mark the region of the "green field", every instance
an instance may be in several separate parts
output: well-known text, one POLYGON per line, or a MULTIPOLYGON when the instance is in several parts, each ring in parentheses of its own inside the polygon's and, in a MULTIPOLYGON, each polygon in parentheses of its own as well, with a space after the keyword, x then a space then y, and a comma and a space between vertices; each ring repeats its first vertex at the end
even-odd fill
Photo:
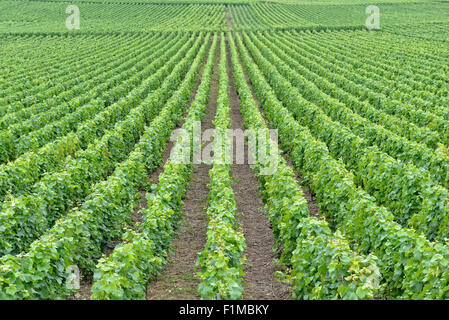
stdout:
POLYGON ((55 1, 0 0, 0 299, 302 299, 449 299, 449 1, 425 0, 383 0, 372 3, 364 0, 117 0, 55 1), (366 9, 370 4, 379 7, 380 28, 368 30, 366 9), (69 29, 71 12, 65 12, 70 4, 79 8, 79 28, 69 29), (244 134, 240 146, 246 150, 239 164, 238 141, 226 133, 244 134))

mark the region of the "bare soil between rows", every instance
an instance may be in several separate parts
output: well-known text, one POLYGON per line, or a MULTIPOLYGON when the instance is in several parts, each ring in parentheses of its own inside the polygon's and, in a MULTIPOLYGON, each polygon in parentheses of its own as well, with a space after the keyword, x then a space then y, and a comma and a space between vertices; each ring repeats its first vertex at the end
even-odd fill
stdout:
POLYGON ((226 13, 227 27, 228 29, 232 29, 232 22, 231 22, 228 8, 226 8, 226 13))
MULTIPOLYGON (((319 205, 315 202, 315 196, 310 190, 310 189, 302 184, 302 179, 298 172, 293 169, 296 179, 298 183, 301 187, 305 198, 307 202, 308 208, 311 215, 315 217, 320 219, 324 219, 324 216, 320 214, 320 209, 319 205)), ((239 57, 239 61, 242 67, 243 72, 244 76, 252 95, 253 99, 256 103, 262 116, 267 124, 269 124, 265 116, 259 100, 255 94, 251 82, 242 63, 239 57)), ((287 154, 283 153, 282 156, 286 162, 290 166, 288 167, 294 168, 291 160, 287 154)))
MULTIPOLYGON (((245 251, 246 261, 244 269, 245 274, 244 299, 271 300, 285 300, 290 299, 291 291, 288 285, 279 281, 275 275, 279 270, 274 261, 279 257, 273 250, 275 243, 274 237, 268 217, 264 210, 264 205, 259 190, 259 183, 248 163, 248 153, 245 151, 245 164, 233 164, 231 167, 232 175, 235 181, 233 187, 238 213, 238 220, 242 226, 247 247, 245 251)), ((235 89, 232 74, 231 62, 228 42, 226 41, 227 46, 226 51, 228 64, 227 68, 229 80, 231 116, 233 129, 243 129, 244 125, 242 116, 240 112, 240 100, 235 89)))
MULTIPOLYGON (((209 190, 208 185, 210 180, 209 175, 210 165, 202 164, 195 165, 192 179, 183 202, 183 218, 176 237, 172 245, 173 253, 169 254, 168 263, 160 275, 147 286, 147 299, 182 300, 194 300, 199 299, 197 292, 199 281, 197 276, 195 267, 198 255, 203 250, 206 240, 206 236, 208 220, 205 211, 209 190)), ((218 91, 218 63, 220 46, 218 41, 214 65, 214 69, 211 81, 211 88, 208 106, 207 110, 201 124, 203 131, 214 127, 213 122, 215 116, 218 91)))

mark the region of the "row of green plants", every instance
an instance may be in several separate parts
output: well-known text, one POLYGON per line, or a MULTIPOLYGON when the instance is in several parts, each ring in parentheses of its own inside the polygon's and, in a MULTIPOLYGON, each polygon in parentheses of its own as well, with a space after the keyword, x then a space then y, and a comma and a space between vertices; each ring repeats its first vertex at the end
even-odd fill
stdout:
MULTIPOLYGON (((282 50, 276 46, 283 45, 271 38, 268 43, 263 34, 258 33, 256 38, 275 48, 273 50, 277 56, 303 76, 313 83, 321 90, 328 95, 338 100, 348 106, 355 112, 397 134, 413 141, 424 143, 434 149, 440 141, 440 135, 429 127, 420 127, 410 121, 410 118, 393 114, 385 113, 383 108, 379 107, 379 104, 386 104, 387 100, 383 95, 373 92, 365 86, 355 83, 352 79, 357 77, 357 72, 349 71, 349 69, 345 69, 337 71, 332 63, 328 63, 329 59, 323 59, 313 56, 310 58, 294 45, 286 49, 284 45, 282 50), (361 101, 360 97, 366 97, 365 101, 361 101)), ((403 108, 398 101, 389 99, 387 104, 396 108, 403 108)))
MULTIPOLYGON (((363 136, 373 144, 376 144, 383 150, 405 162, 412 160, 419 167, 429 168, 430 173, 434 179, 444 184, 444 181, 448 179, 446 170, 448 157, 445 153, 444 149, 440 148, 432 152, 432 150, 422 145, 408 141, 402 137, 397 136, 386 130, 382 126, 371 125, 364 119, 359 117, 348 108, 341 104, 337 108, 328 106, 332 103, 324 101, 320 106, 325 106, 325 111, 334 119, 346 124, 352 128, 352 130, 363 136), (346 112, 339 111, 342 107, 346 112), (372 133, 373 129, 376 132, 372 133)), ((290 73, 287 71, 283 74, 289 74, 290 77, 296 79, 294 82, 302 81, 305 78, 300 77, 295 73, 290 73)), ((313 99, 312 95, 308 95, 309 99, 313 99)), ((319 89, 315 92, 320 95, 319 89)), ((284 65, 284 70, 289 68, 284 65)))
POLYGON ((203 5, 195 5, 191 4, 184 7, 178 16, 162 21, 159 25, 154 28, 154 30, 190 30, 194 31, 203 30, 222 30, 226 28, 225 6, 223 4, 215 5, 211 5, 207 4, 203 5))
POLYGON ((272 4, 268 5, 257 3, 252 5, 236 8, 235 12, 236 28, 247 30, 262 29, 285 28, 310 27, 317 25, 309 21, 306 17, 299 15, 292 10, 289 10, 293 7, 279 4, 272 4))
MULTIPOLYGON (((88 91, 100 83, 110 80, 112 76, 120 73, 124 70, 131 68, 133 65, 128 63, 131 56, 133 55, 129 52, 118 55, 116 59, 109 61, 104 61, 103 68, 99 68, 93 62, 90 70, 82 69, 78 72, 73 70, 66 71, 79 76, 74 77, 78 81, 75 83, 69 83, 72 81, 67 81, 59 86, 54 87, 47 91, 44 90, 33 95, 31 91, 27 94, 34 99, 28 102, 28 107, 19 107, 18 111, 6 113, 0 120, 0 126, 3 132, 6 130, 11 132, 14 137, 19 137, 42 127, 42 123, 48 124, 62 117, 67 113, 75 111, 81 105, 86 103, 89 96, 81 94, 88 91)), ((143 41, 136 50, 140 53, 151 44, 156 44, 157 41, 151 41, 147 42, 143 41)), ((117 53, 112 50, 108 53, 117 53)), ((58 79, 52 81, 60 81, 58 79)))
POLYGON ((398 88, 404 88, 408 93, 411 89, 417 92, 424 90, 429 94, 422 97, 429 98, 427 97, 442 98, 438 93, 438 87, 442 88, 443 92, 447 90, 448 81, 444 76, 444 71, 448 71, 448 67, 444 64, 449 60, 443 54, 447 49, 443 47, 435 46, 435 43, 419 41, 415 47, 409 47, 413 40, 403 37, 393 36, 387 33, 382 33, 382 37, 374 37, 369 33, 351 34, 343 33, 340 35, 329 35, 331 39, 338 40, 335 43, 338 53, 341 53, 342 46, 341 45, 346 38, 356 36, 359 41, 350 44, 348 53, 348 57, 356 57, 371 51, 375 54, 368 57, 365 66, 368 70, 380 68, 382 70, 379 75, 391 80, 395 77, 395 68, 402 65, 402 68, 397 69, 396 75, 402 78, 402 84, 398 84, 398 88), (368 47, 361 46, 361 42, 365 41, 368 39, 372 39, 372 46, 368 47), (383 50, 390 48, 390 54, 383 50), (403 65, 404 59, 407 59, 407 65, 403 65), (387 58, 391 55, 390 59, 387 58))
MULTIPOLYGON (((440 142, 447 145, 449 123, 446 120, 432 113, 415 108, 408 100, 410 100, 410 94, 403 98, 405 102, 400 101, 391 96, 376 92, 369 87, 369 84, 374 82, 373 78, 365 78, 357 83, 354 81, 360 77, 358 72, 353 72, 348 68, 337 68, 334 63, 328 63, 331 59, 329 55, 322 59, 312 55, 313 61, 305 57, 303 53, 299 53, 296 46, 294 45, 292 57, 296 59, 297 55, 302 57, 301 62, 305 66, 319 75, 309 75, 309 79, 314 81, 320 88, 323 78, 334 83, 331 86, 327 84, 322 86, 322 90, 326 91, 348 105, 361 115, 371 120, 383 125, 388 129, 411 140, 418 142, 426 143, 430 148, 436 148, 440 142), (321 67, 326 61, 326 68, 321 67), (360 99, 366 100, 364 104, 360 99)), ((383 86, 391 87, 391 84, 383 83, 383 86)))
POLYGON ((95 106, 102 110, 92 119, 79 123, 74 132, 72 132, 47 144, 42 147, 28 152, 17 158, 14 162, 0 165, 0 200, 2 200, 9 194, 14 195, 29 192, 35 183, 46 173, 50 173, 63 168, 68 156, 77 157, 76 152, 85 148, 103 135, 106 130, 113 128, 115 122, 123 118, 135 104, 131 104, 127 101, 133 101, 138 102, 151 90, 156 89, 159 84, 155 80, 168 75, 177 60, 166 61, 166 59, 174 58, 175 54, 187 41, 188 37, 185 36, 177 42, 167 41, 169 47, 163 46, 161 48, 155 47, 155 55, 166 53, 163 55, 159 55, 160 60, 157 59, 152 63, 146 66, 151 74, 149 78, 144 79, 142 84, 139 87, 132 89, 128 96, 123 97, 116 103, 106 106, 102 98, 97 98, 91 101, 90 105, 95 106), (167 51, 167 47, 172 49, 167 51))
MULTIPOLYGON (((372 86, 376 78, 378 83, 376 90, 406 103, 413 103, 416 108, 434 113, 448 120, 448 114, 444 107, 449 101, 447 94, 449 90, 448 82, 445 75, 447 71, 446 62, 444 58, 444 48, 427 43, 420 42, 414 50, 415 43, 411 43, 410 39, 406 41, 397 37, 392 38, 383 32, 382 37, 375 37, 367 33, 354 33, 348 34, 343 32, 337 35, 330 34, 323 36, 323 41, 316 41, 315 36, 305 35, 304 40, 306 47, 310 46, 321 52, 332 52, 331 61, 337 59, 334 63, 341 63, 358 66, 358 73, 368 79, 364 85, 372 86), (367 41, 371 44, 368 49, 360 44, 367 41), (348 43, 348 39, 357 39, 348 43), (406 58, 406 64, 403 63, 406 58)), ((292 34, 293 39, 298 35, 292 34)))
MULTIPOLYGON (((263 170, 266 165, 259 162, 252 166, 253 171, 259 179, 264 201, 277 242, 278 247, 282 249, 281 262, 291 268, 291 278, 293 289, 293 297, 297 299, 370 299, 376 295, 377 289, 376 277, 380 276, 375 257, 371 255, 361 256, 350 249, 349 245, 340 232, 333 233, 326 221, 310 216, 306 200, 293 171, 282 157, 275 143, 270 139, 266 124, 254 100, 245 78, 234 43, 233 37, 229 35, 229 41, 234 83, 240 99, 240 109, 247 129, 258 130, 264 130, 268 138, 267 147, 274 149, 278 159, 277 169, 273 174, 267 175, 263 174, 263 170)), ((251 150, 255 159, 257 150, 251 150)), ((264 146, 259 144, 258 149, 264 146)))
MULTIPOLYGON (((134 227, 138 231, 130 232, 123 237, 123 242, 116 246, 111 254, 100 259, 96 267, 94 275, 94 283, 92 287, 92 299, 144 299, 146 295, 146 287, 149 281, 156 276, 166 261, 173 237, 182 213, 183 198, 188 187, 193 169, 192 161, 180 162, 186 143, 191 146, 191 137, 195 126, 204 116, 208 105, 211 82, 218 40, 215 33, 209 53, 194 100, 191 105, 182 128, 188 132, 187 136, 181 135, 174 144, 171 155, 158 178, 159 182, 156 188, 147 195, 147 207, 142 210, 143 223, 134 227)), ((191 91, 194 77, 190 77, 190 83, 178 92, 187 98, 191 91)), ((204 56, 203 52, 195 59, 195 69, 199 68, 204 56)), ((188 154, 191 161, 193 156, 191 147, 188 154)), ((165 129, 165 124, 161 122, 160 125, 165 129)))
POLYGON ((74 72, 78 71, 77 64, 73 62, 77 60, 80 66, 87 66, 92 63, 92 53, 96 48, 97 57, 103 57, 102 50, 108 50, 109 47, 114 48, 114 43, 118 46, 121 42, 132 43, 130 37, 128 41, 123 35, 116 37, 110 37, 102 36, 96 37, 86 34, 79 37, 78 41, 81 45, 77 50, 70 51, 67 49, 73 49, 73 43, 69 41, 60 41, 55 44, 55 38, 50 34, 46 36, 22 37, 24 36, 7 37, 3 38, 9 46, 21 49, 25 46, 37 46, 43 43, 48 45, 39 47, 39 58, 30 54, 27 49, 26 53, 11 50, 9 55, 3 56, 4 61, 4 65, 9 67, 2 67, 2 78, 0 81, 0 117, 8 113, 17 111, 24 107, 28 107, 41 101, 40 92, 52 91, 57 92, 70 87, 64 84, 72 78, 72 73, 67 73, 68 70, 74 72), (27 57, 32 58, 34 68, 30 69, 30 63, 23 63, 23 59, 27 57), (55 78, 62 82, 55 85, 55 84, 48 80, 49 73, 55 78), (64 54, 60 53, 64 50, 64 54))
MULTIPOLYGON (((314 59, 319 59, 319 55, 323 55, 322 59, 326 60, 330 70, 335 70, 334 74, 340 73, 353 84, 345 87, 351 92, 382 110, 390 114, 402 117, 414 123, 422 128, 428 128, 440 132, 445 136, 447 135, 447 126, 446 122, 449 118, 449 114, 444 107, 449 100, 444 98, 449 92, 449 85, 438 80, 426 78, 418 82, 414 80, 411 84, 409 78, 392 72, 399 69, 385 70, 385 66, 379 67, 374 69, 371 65, 359 67, 356 73, 349 71, 350 66, 359 63, 360 58, 351 58, 347 51, 344 55, 336 50, 326 52, 326 48, 321 48, 313 56, 314 59), (361 91, 364 87, 365 91, 361 91)), ((445 141, 439 134, 435 138, 445 141)), ((426 141, 431 146, 431 141, 426 141)))
POLYGON ((81 2, 76 4, 82 13, 82 26, 80 30, 68 30, 63 22, 68 18, 65 12, 68 4, 60 1, 17 1, 15 2, 5 2, 1 4, 0 19, 9 21, 8 25, 0 26, 2 33, 14 32, 19 33, 33 33, 40 34, 50 32, 56 32, 70 34, 77 33, 108 32, 113 33, 124 32, 169 31, 220 31, 226 28, 225 3, 178 3, 174 2, 166 4, 157 3, 141 5, 137 2, 125 2, 115 5, 97 3, 81 2), (25 24, 19 22, 26 16, 30 21, 25 24), (9 12, 8 16, 2 12, 9 12))
POLYGON ((447 283, 448 275, 447 267, 449 255, 446 247, 440 244, 431 242, 411 229, 403 228, 395 222, 392 214, 384 208, 376 205, 375 200, 355 184, 353 175, 346 169, 342 163, 331 156, 325 144, 315 140, 308 129, 299 125, 277 98, 255 63, 250 58, 238 34, 236 34, 237 45, 241 58, 257 96, 271 125, 278 129, 281 145, 289 154, 294 166, 314 193, 322 211, 334 228, 338 228, 349 242, 350 246, 359 253, 366 255, 371 253, 377 256, 381 275, 380 294, 388 298, 407 299, 447 299, 449 295, 447 283))
POLYGON ((197 265, 199 270, 200 283, 198 287, 198 294, 202 299, 213 300, 217 299, 228 300, 243 299, 243 278, 244 274, 243 267, 245 260, 243 256, 246 246, 244 236, 240 226, 236 219, 237 207, 232 187, 233 179, 231 171, 232 155, 232 141, 228 134, 231 127, 229 81, 227 70, 227 62, 225 37, 223 33, 220 40, 220 57, 218 67, 218 92, 216 116, 214 121, 215 129, 214 135, 212 167, 209 172, 210 179, 208 200, 206 212, 208 219, 205 248, 198 255, 197 265))
MULTIPOLYGON (((396 66, 400 65, 405 57, 409 64, 398 70, 399 74, 406 76, 404 81, 415 88, 425 88, 435 93, 438 93, 437 87, 432 89, 433 86, 437 86, 449 83, 448 79, 443 74, 449 70, 447 63, 449 60, 443 52, 447 52, 447 48, 441 46, 437 46, 431 42, 414 42, 410 38, 399 37, 385 33, 382 38, 371 37, 369 33, 361 33, 361 41, 368 39, 372 39, 373 46, 379 48, 378 56, 384 59, 379 61, 379 65, 386 68, 387 72, 392 72, 396 66), (390 65, 387 58, 389 54, 381 50, 389 47, 396 52, 401 54, 396 54, 391 57, 392 62, 390 65), (410 43, 419 43, 419 45, 410 47, 410 43), (390 39, 396 39, 393 41, 390 39), (408 49, 404 51, 401 50, 408 49)), ((355 42, 349 47, 361 48, 360 54, 370 50, 359 43, 355 42)), ((342 34, 342 36, 347 37, 347 34, 342 34)))
MULTIPOLYGON (((282 31, 295 30, 308 31, 312 30, 317 31, 342 30, 361 30, 365 29, 364 24, 354 25, 346 25, 318 24, 311 21, 310 16, 306 13, 296 10, 295 6, 287 6, 275 3, 265 4, 256 3, 258 4, 246 5, 237 4, 228 6, 229 14, 233 30, 243 31, 260 30, 275 30, 282 31)), ((325 6, 317 6, 323 8, 325 6)), ((363 12, 362 8, 359 12, 363 12)))
POLYGON ((246 31, 251 30, 271 30, 275 29, 280 30, 297 30, 301 29, 308 30, 352 29, 364 29, 363 13, 365 8, 360 7, 344 6, 343 9, 336 6, 324 7, 326 6, 316 6, 288 5, 277 3, 255 3, 247 5, 237 4, 228 6, 233 29, 246 31), (335 20, 335 16, 343 23, 335 23, 335 21, 321 21, 320 17, 328 15, 335 20), (355 23, 344 23, 355 19, 354 15, 361 18, 355 23), (353 15, 342 16, 350 12, 344 9, 352 9, 353 15), (337 13, 333 11, 339 9, 337 13))
MULTIPOLYGON (((56 75, 52 77, 52 81, 47 81, 30 89, 26 90, 27 97, 23 101, 19 101, 14 104, 18 111, 12 112, 13 108, 8 106, 9 112, 0 119, 0 131, 9 128, 16 137, 29 132, 34 128, 42 127, 42 122, 47 123, 61 117, 64 113, 63 108, 58 112, 49 112, 59 105, 65 103, 85 92, 95 85, 108 79, 115 73, 119 73, 120 69, 115 69, 128 61, 132 53, 128 49, 117 54, 118 51, 129 46, 136 46, 135 50, 139 53, 150 45, 156 45, 163 40, 160 38, 150 37, 137 40, 131 37, 126 41, 122 41, 121 45, 111 46, 111 48, 105 47, 100 57, 93 54, 88 58, 82 59, 77 63, 68 63, 70 66, 65 68, 64 76, 60 77, 56 75), (53 81, 59 84, 52 86, 53 81), (44 88, 46 83, 49 88, 44 88), (103 68, 98 68, 100 64, 103 68), (20 121, 20 126, 16 125, 20 121)), ((10 104, 11 97, 5 97, 10 104)), ((76 110, 73 107, 68 110, 76 110)), ((39 79, 35 82, 39 83, 39 79)))
MULTIPOLYGON (((178 86, 189 69, 191 62, 197 54, 202 42, 202 37, 191 36, 194 42, 186 42, 182 50, 178 51, 173 60, 174 67, 168 76, 157 72, 153 81, 160 87, 148 95, 143 101, 141 95, 136 96, 131 100, 124 102, 128 109, 132 109, 125 119, 117 123, 113 130, 107 131, 105 135, 85 149, 78 152, 76 158, 70 159, 65 165, 64 170, 46 175, 34 186, 32 192, 16 197, 11 197, 4 201, 1 212, 0 249, 2 254, 9 253, 18 253, 51 226, 55 220, 72 208, 77 206, 89 193, 93 183, 105 178, 111 173, 118 162, 124 160, 144 128, 161 110, 167 100, 178 86)), ((147 85, 147 90, 150 91, 151 85, 147 85)))
MULTIPOLYGON (((2 116, 0 120, 0 127, 3 131, 9 125, 16 123, 17 119, 27 119, 32 116, 31 110, 35 109, 35 113, 39 113, 42 110, 48 110, 47 105, 43 102, 70 89, 75 83, 80 83, 73 79, 73 75, 81 68, 84 72, 92 67, 94 58, 88 56, 86 52, 81 52, 80 57, 80 61, 76 63, 65 61, 67 67, 60 65, 59 68, 64 69, 67 73, 54 72, 54 79, 58 79, 61 83, 55 84, 49 80, 50 68, 47 68, 46 73, 39 76, 39 71, 31 70, 20 70, 19 66, 30 66, 26 63, 19 64, 17 61, 11 62, 16 70, 22 73, 22 77, 18 79, 9 78, 6 74, 2 82, 4 87, 8 89, 12 93, 8 94, 4 92, 0 108, 0 113, 2 116)), ((118 49, 112 46, 110 42, 107 42, 108 46, 100 48, 106 51, 113 52, 118 49)), ((92 48, 89 47, 89 51, 92 56, 92 48)))
MULTIPOLYGON (((369 147, 369 142, 352 133, 351 130, 332 120, 318 107, 303 98, 297 88, 292 86, 272 65, 280 67, 281 61, 273 58, 273 52, 265 50, 264 56, 248 38, 247 44, 255 60, 263 70, 269 71, 265 75, 279 98, 301 125, 308 126, 312 133, 327 144, 332 155, 336 158, 342 159, 345 164, 355 175, 355 181, 369 193, 374 196, 379 203, 387 207, 395 216, 396 221, 403 225, 408 225, 424 233, 430 240, 437 239, 444 242, 448 235, 449 203, 449 194, 448 190, 433 182, 430 176, 410 164, 405 164, 392 158, 375 147, 369 147)), ((283 70, 283 74, 295 72, 287 67, 283 70)))
POLYGON ((435 23, 415 24, 409 24, 406 28, 402 28, 388 27, 383 30, 387 32, 393 34, 403 35, 411 38, 416 37, 422 39, 435 41, 436 46, 440 42, 447 42, 447 36, 448 26, 447 22, 433 22, 435 23))
MULTIPOLYGON (((195 45, 191 52, 199 52, 192 61, 191 53, 182 59, 191 67, 180 87, 167 102, 165 107, 149 125, 128 158, 117 166, 113 175, 105 181, 97 183, 79 209, 74 209, 67 215, 59 219, 54 226, 41 237, 32 243, 28 250, 15 256, 9 255, 0 258, 0 299, 47 299, 64 298, 77 291, 67 286, 68 268, 75 265, 88 275, 94 271, 96 263, 107 246, 122 235, 126 225, 132 222, 131 216, 140 200, 140 190, 149 188, 148 175, 160 166, 165 147, 176 124, 183 116, 200 69, 202 60, 209 44, 204 41, 200 49, 195 45)), ((209 36, 199 35, 197 39, 208 40, 209 36)), ((132 231, 125 233, 125 238, 130 237, 132 231)), ((144 247, 138 252, 143 253, 144 247)), ((154 262, 159 263, 155 257, 154 262)))
MULTIPOLYGON (((315 90, 303 89, 307 86, 314 87, 314 85, 295 71, 305 68, 294 61, 294 59, 283 56, 282 63, 279 70, 295 85, 301 89, 301 93, 309 100, 314 102, 318 105, 332 118, 337 121, 341 122, 351 128, 354 132, 368 140, 372 145, 376 145, 383 151, 404 162, 408 162, 412 161, 417 167, 426 169, 435 181, 441 183, 444 187, 449 187, 449 177, 447 169, 449 166, 449 157, 446 153, 445 148, 431 149, 422 144, 410 141, 403 137, 396 135, 392 132, 377 124, 379 119, 376 115, 374 110, 373 117, 369 117, 373 122, 361 117, 352 110, 356 104, 349 100, 344 100, 344 104, 336 100, 325 96, 319 89, 325 87, 325 80, 319 79, 314 82, 321 87, 315 90), (284 63, 289 63, 290 68, 284 63), (289 72, 293 68, 295 72, 289 72)), ((336 92, 336 87, 327 81, 328 92, 336 92)), ((363 110, 373 109, 366 105, 363 110)), ((295 59, 302 59, 295 55, 295 59)), ((281 61, 278 57, 274 59, 281 61)))
MULTIPOLYGON (((148 67, 157 57, 152 55, 148 58, 148 52, 138 52, 139 56, 135 56, 130 62, 128 57, 121 58, 122 64, 118 70, 110 71, 110 75, 105 75, 99 83, 93 82, 96 85, 82 95, 77 97, 75 92, 70 92, 69 95, 71 99, 69 104, 58 104, 55 110, 62 110, 62 117, 53 122, 49 119, 43 122, 46 125, 35 128, 31 125, 33 121, 27 121, 17 124, 12 127, 0 132, 1 139, 0 146, 0 162, 11 161, 28 151, 36 149, 57 138, 67 134, 75 129, 78 124, 90 119, 103 109, 101 109, 102 105, 108 106, 112 104, 128 93, 130 89, 138 85, 145 79, 151 75, 154 69, 148 67), (94 103, 99 100, 102 103, 94 103)), ((86 84, 86 90, 90 87, 86 84)))

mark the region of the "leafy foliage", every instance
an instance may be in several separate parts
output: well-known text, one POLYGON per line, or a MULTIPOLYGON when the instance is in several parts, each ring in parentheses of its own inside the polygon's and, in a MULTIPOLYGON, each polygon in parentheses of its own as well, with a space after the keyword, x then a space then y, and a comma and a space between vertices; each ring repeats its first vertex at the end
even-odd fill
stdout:
POLYGON ((416 299, 447 298, 448 292, 445 285, 447 277, 446 271, 449 255, 446 247, 437 243, 431 243, 423 236, 419 236, 411 229, 402 228, 395 222, 392 214, 384 208, 377 206, 373 198, 355 185, 353 176, 341 162, 333 158, 324 144, 314 139, 308 129, 299 125, 277 99, 258 68, 248 55, 240 38, 236 33, 237 46, 254 89, 271 124, 278 129, 282 146, 289 151, 294 165, 314 192, 322 210, 333 224, 339 228, 354 249, 366 254, 370 252, 377 256, 380 272, 382 276, 381 283, 385 289, 382 294, 387 297, 416 299))
MULTIPOLYGON (((106 177, 113 171, 116 164, 124 159, 143 132, 146 126, 161 110, 165 102, 181 80, 179 76, 186 73, 189 66, 186 59, 176 66, 165 80, 163 72, 153 74, 146 84, 137 89, 132 100, 123 100, 105 113, 99 115, 104 123, 113 122, 118 118, 125 117, 125 119, 116 123, 113 131, 106 131, 105 135, 83 150, 78 151, 76 159, 69 158, 62 171, 47 175, 33 187, 30 193, 15 197, 11 197, 3 203, 0 218, 2 225, 0 232, 0 248, 2 253, 18 253, 46 230, 61 216, 71 208, 77 206, 89 193, 92 184, 106 177), (153 91, 141 102, 143 91, 150 91, 152 85, 160 85, 158 90, 153 91)), ((173 58, 170 64, 166 64, 162 70, 166 68, 165 72, 169 72, 170 65, 174 66, 186 51, 193 40, 193 35, 191 41, 184 43, 183 50, 179 51, 173 58)), ((190 56, 194 56, 200 44, 197 38, 196 45, 190 49, 190 56)))
MULTIPOLYGON (((179 163, 170 159, 164 166, 164 171, 159 177, 159 183, 154 193, 147 194, 148 205, 142 212, 144 220, 139 233, 131 232, 124 237, 126 243, 119 245, 109 257, 101 259, 95 271, 94 284, 92 288, 92 299, 145 299, 147 282, 157 274, 165 262, 178 221, 181 215, 182 205, 182 200, 188 186, 193 168, 191 163, 179 163)), ((175 94, 171 107, 163 111, 164 117, 154 129, 153 133, 164 132, 165 138, 169 135, 180 118, 183 114, 206 53, 209 36, 206 36, 202 48, 192 64, 192 68, 186 76, 185 81, 175 94), (167 122, 167 118, 171 114, 177 115, 167 122)), ((182 128, 192 133, 194 123, 201 120, 207 107, 216 48, 217 42, 215 35, 198 89, 182 128)), ((174 147, 176 149, 184 142, 179 138, 174 147)))
MULTIPOLYGON (((366 257, 358 255, 352 251, 339 232, 334 235, 325 221, 311 217, 303 194, 290 167, 286 164, 284 159, 279 155, 278 169, 272 175, 262 175, 261 170, 264 165, 257 163, 251 167, 260 180, 266 206, 275 235, 283 249, 281 260, 285 265, 292 266, 292 278, 294 297, 300 299, 334 299, 338 298, 361 299, 371 298, 377 293, 378 285, 372 280, 379 276, 375 257, 371 255, 366 257)), ((240 106, 246 127, 254 129, 267 127, 255 103, 242 71, 236 50, 233 38, 229 36, 230 50, 232 61, 234 81, 240 98, 240 106)), ((277 149, 276 145, 269 139, 271 148, 277 149)))
POLYGON ((232 143, 228 135, 228 130, 231 126, 229 95, 229 81, 227 71, 227 62, 225 36, 221 33, 220 40, 220 57, 218 67, 218 92, 216 116, 214 121, 215 127, 212 168, 209 172, 210 178, 208 204, 207 208, 208 224, 205 249, 199 254, 197 264, 200 268, 199 274, 201 281, 198 288, 198 292, 202 299, 242 299, 243 293, 243 266, 244 262, 243 253, 246 246, 244 236, 235 218, 237 209, 232 186, 233 180, 231 172, 230 162, 232 143))
MULTIPOLYGON (((43 299, 64 297, 73 291, 65 287, 66 268, 72 265, 91 271, 106 245, 122 234, 125 223, 129 222, 141 187, 146 183, 148 173, 153 171, 160 165, 163 151, 175 123, 183 114, 200 64, 196 62, 196 67, 189 71, 187 79, 168 101, 166 105, 148 127, 144 127, 144 133, 126 161, 120 163, 108 180, 97 183, 79 209, 74 210, 57 220, 54 226, 31 244, 28 250, 15 256, 7 255, 1 258, 0 272, 1 298, 8 299, 18 299, 38 298, 43 299)), ((172 77, 180 81, 183 73, 187 71, 195 59, 199 59, 197 54, 201 47, 204 56, 205 44, 201 45, 204 35, 196 37, 194 46, 190 48, 175 69, 172 77)), ((127 124, 127 130, 133 130, 134 126, 145 121, 134 117, 132 122, 127 124)), ((141 112, 153 105, 144 103, 140 106, 141 112)))

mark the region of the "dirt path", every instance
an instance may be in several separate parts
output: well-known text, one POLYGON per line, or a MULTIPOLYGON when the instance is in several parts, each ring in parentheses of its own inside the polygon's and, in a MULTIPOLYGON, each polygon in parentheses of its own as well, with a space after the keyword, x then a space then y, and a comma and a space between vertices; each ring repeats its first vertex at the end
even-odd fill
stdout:
MULTIPOLYGON (((173 254, 170 254, 168 258, 169 263, 158 278, 150 283, 147 288, 147 299, 199 299, 197 292, 199 281, 196 276, 195 266, 199 252, 203 250, 206 240, 206 236, 208 220, 204 210, 207 204, 210 165, 201 164, 195 166, 191 182, 184 200, 184 217, 179 228, 179 233, 173 242, 173 254)), ((220 41, 218 41, 213 74, 211 84, 211 95, 209 99, 208 109, 202 122, 202 130, 209 129, 214 127, 212 122, 215 116, 218 91, 218 65, 220 41)))
MULTIPOLYGON (((324 219, 324 217, 320 213, 320 208, 314 199, 315 197, 308 187, 303 186, 301 182, 302 181, 301 177, 296 170, 292 170, 295 174, 297 182, 301 187, 305 198, 307 202, 308 208, 311 215, 317 218, 324 219)), ((244 76, 250 90, 253 98, 257 105, 262 116, 265 120, 266 123, 268 123, 266 119, 262 108, 259 100, 255 94, 251 83, 243 65, 239 57, 240 63, 242 67, 244 76)), ((291 168, 293 168, 293 164, 287 154, 282 154, 284 159, 291 168)))
POLYGON ((228 29, 232 29, 232 24, 231 22, 229 13, 228 8, 226 8, 226 12, 227 26, 228 29))
MULTIPOLYGON (((245 288, 244 299, 259 299, 282 300, 290 298, 290 291, 287 285, 279 282, 275 277, 275 272, 278 270, 272 261, 278 257, 272 250, 275 243, 270 223, 267 216, 264 211, 264 207, 261 196, 258 189, 259 182, 248 164, 246 149, 245 151, 245 164, 233 164, 231 168, 232 174, 235 181, 233 187, 239 215, 238 220, 242 225, 247 246, 245 253, 247 260, 245 267, 245 288)), ((227 48, 228 72, 230 83, 230 98, 232 125, 233 129, 243 129, 243 119, 239 109, 240 101, 235 89, 232 76, 231 62, 228 44, 226 40, 227 48)))

